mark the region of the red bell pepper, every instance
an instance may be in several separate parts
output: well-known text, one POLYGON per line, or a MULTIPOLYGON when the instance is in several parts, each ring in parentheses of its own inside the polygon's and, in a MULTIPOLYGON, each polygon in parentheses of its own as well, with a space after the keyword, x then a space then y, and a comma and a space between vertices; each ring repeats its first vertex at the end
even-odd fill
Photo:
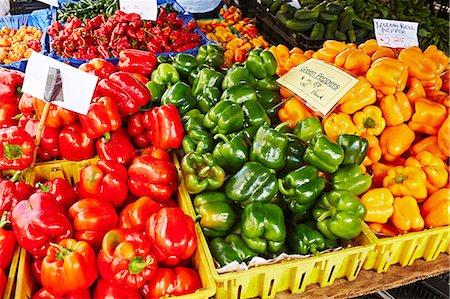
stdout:
POLYGON ((95 153, 95 140, 88 137, 86 133, 84 132, 80 123, 76 123, 74 124, 68 125, 63 128, 59 137, 60 154, 63 159, 78 161, 88 159, 93 157, 95 153))
POLYGON ((108 96, 115 100, 120 114, 123 116, 135 113, 139 110, 139 108, 148 104, 151 99, 151 94, 144 84, 143 84, 130 73, 124 72, 117 72, 110 75, 108 79, 103 79, 97 84, 96 93, 102 96, 108 96))
POLYGON ((5 229, 5 225, 9 223, 6 218, 7 218, 7 212, 4 212, 0 219, 0 269, 7 269, 11 262, 15 250, 16 240, 15 236, 14 231, 5 229))
POLYGON ((0 68, 0 103, 3 104, 8 103, 17 105, 20 98, 21 93, 21 89, 24 79, 24 73, 15 70, 11 70, 4 68, 0 68))
MULTIPOLYGON (((60 156, 60 153, 58 140, 61 132, 61 128, 55 128, 44 125, 42 132, 41 139, 38 150, 37 154, 37 158, 42 161, 48 161, 60 156)), ((28 119, 24 127, 25 131, 27 131, 33 139, 35 139, 37 132, 39 124, 39 120, 35 119, 28 119)))
MULTIPOLYGON (((74 112, 53 104, 51 104, 45 123, 49 127, 57 128, 72 124, 74 124, 77 120, 77 114, 74 112)), ((33 105, 35 112, 39 119, 40 119, 44 109, 46 102, 36 98, 33 98, 33 105)))
POLYGON ((96 142, 96 147, 98 156, 102 159, 111 161, 115 161, 128 167, 136 156, 136 153, 134 148, 130 141, 120 133, 113 132, 111 133, 106 133, 103 138, 98 139, 96 142))
POLYGON ((133 73, 133 76, 143 84, 145 85, 149 82, 151 81, 144 75, 140 73, 133 73))
POLYGON ((33 194, 35 190, 32 186, 18 180, 21 174, 18 172, 9 180, 4 180, 0 178, 0 215, 3 215, 4 212, 10 212, 11 210, 19 201, 27 199, 33 194))
POLYGON ((34 111, 33 102, 35 98, 32 96, 24 92, 20 98, 18 105, 18 108, 22 114, 27 116, 30 115, 34 115, 34 111))
POLYGON ((9 169, 22 170, 30 166, 33 161, 33 158, 35 146, 33 138, 23 129, 16 126, 12 126, 12 127, 0 129, 0 169, 6 170, 9 169))
POLYGON ((90 165, 83 168, 80 173, 80 179, 77 191, 80 198, 89 198, 87 197, 103 199, 107 201, 115 208, 123 204, 127 197, 128 192, 127 181, 127 177, 128 177, 126 168, 118 162, 114 161, 99 160, 96 165, 90 165))
POLYGON ((50 242, 57 241, 70 237, 73 232, 72 227, 61 204, 58 203, 52 194, 39 192, 30 196, 28 200, 21 201, 12 209, 11 220, 12 225, 18 243, 35 257, 44 257, 50 242))
POLYGON ((100 97, 93 99, 89 107, 87 115, 78 115, 80 121, 88 137, 93 138, 99 138, 104 134, 113 131, 117 129, 121 126, 121 121, 117 106, 115 102, 111 98, 107 97, 100 97))
POLYGON ((6 288, 7 282, 7 277, 3 269, 0 269, 0 297, 2 297, 3 299, 4 292, 6 288))
POLYGON ((82 299, 91 298, 89 289, 87 289, 77 292, 72 293, 68 293, 63 296, 55 296, 51 294, 50 294, 44 287, 37 292, 33 295, 32 299, 82 299))
POLYGON ((143 121, 143 117, 144 113, 140 112, 134 113, 136 114, 131 115, 129 119, 128 118, 127 129, 127 134, 133 138, 133 142, 136 147, 139 148, 144 148, 150 146, 150 141, 148 137, 147 136, 147 131, 144 126, 143 121))
POLYGON ((37 283, 41 285, 41 271, 42 259, 33 259, 33 261, 31 265, 31 270, 33 278, 35 279, 37 283))
POLYGON ((90 73, 100 78, 101 79, 107 78, 113 73, 117 71, 117 68, 112 63, 100 58, 94 58, 88 62, 84 63, 79 66, 79 69, 85 72, 90 73))
POLYGON ((98 299, 114 299, 118 298, 137 299, 142 299, 142 297, 139 290, 135 289, 128 288, 122 287, 115 282, 111 282, 104 278, 100 278, 97 282, 95 288, 93 292, 93 298, 98 299))
POLYGON ((133 202, 127 205, 121 212, 119 218, 119 228, 134 228, 141 231, 145 230, 147 219, 153 214, 159 211, 162 207, 160 203, 153 201, 149 196, 144 196, 133 202))
POLYGON ((71 292, 79 292, 88 289, 98 277, 98 270, 96 262, 96 256, 92 247, 86 242, 73 239, 63 239, 57 244, 52 243, 48 250, 41 267, 41 281, 44 288, 50 293, 56 296, 62 296, 71 292))
POLYGON ((146 232, 151 242, 153 251, 155 252, 158 261, 170 266, 175 266, 184 260, 189 259, 193 254, 197 247, 197 238, 195 233, 194 222, 192 218, 184 213, 180 208, 174 207, 176 208, 162 208, 158 213, 152 214, 147 222, 146 232))
POLYGON ((149 146, 142 151, 141 155, 148 155, 153 157, 159 160, 167 161, 168 162, 172 162, 172 157, 167 151, 157 147, 153 146, 149 146))
POLYGON ((43 183, 38 183, 37 185, 38 187, 37 192, 47 192, 53 195, 58 202, 64 207, 66 211, 77 201, 78 197, 72 187, 65 179, 61 178, 56 178, 47 182, 43 183))
POLYGON ((2 103, 0 107, 0 128, 6 128, 12 126, 17 126, 18 122, 18 120, 16 117, 20 112, 16 104, 4 103, 2 103))
POLYGON ((176 267, 172 269, 168 268, 158 268, 153 278, 144 285, 141 291, 145 299, 159 299, 160 297, 173 296, 179 296, 193 293, 202 287, 200 278, 197 272, 190 268, 180 267, 176 267))
POLYGON ((143 119, 145 128, 149 130, 148 136, 152 144, 157 147, 167 150, 168 149, 176 149, 180 147, 184 134, 184 130, 178 110, 173 104, 167 104, 160 107, 156 107, 151 110, 146 112, 143 119))
POLYGON ((139 50, 133 49, 122 50, 119 54, 119 58, 118 67, 121 71, 133 73, 140 73, 146 76, 148 76, 152 73, 155 68, 157 64, 157 59, 155 55, 146 51, 139 50))
POLYGON ((154 201, 162 202, 170 198, 177 190, 178 183, 177 172, 174 165, 170 162, 159 160, 151 156, 139 156, 134 159, 128 170, 128 186, 131 193, 137 197, 147 196, 151 197, 154 201))
POLYGON ((113 206, 104 199, 94 198, 86 198, 79 200, 70 207, 68 213, 69 218, 73 224, 74 230, 74 238, 77 240, 83 240, 90 244, 95 250, 99 250, 101 248, 102 240, 106 232, 116 227, 118 222, 118 216, 113 206))

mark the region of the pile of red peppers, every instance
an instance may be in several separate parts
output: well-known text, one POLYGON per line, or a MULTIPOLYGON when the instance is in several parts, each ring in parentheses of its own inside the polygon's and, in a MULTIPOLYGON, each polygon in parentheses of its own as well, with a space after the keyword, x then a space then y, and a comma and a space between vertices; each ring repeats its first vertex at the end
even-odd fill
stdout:
POLYGON ((69 18, 64 25, 59 22, 55 22, 48 28, 47 32, 52 39, 51 47, 58 56, 65 58, 85 59, 118 57, 121 50, 134 49, 144 50, 152 53, 173 52, 182 52, 200 45, 201 36, 193 32, 196 27, 195 21, 191 21, 186 24, 178 17, 176 12, 167 13, 165 8, 161 7, 156 21, 145 21, 136 13, 127 13, 117 10, 114 15, 108 18, 102 15, 82 21, 76 18, 69 18))

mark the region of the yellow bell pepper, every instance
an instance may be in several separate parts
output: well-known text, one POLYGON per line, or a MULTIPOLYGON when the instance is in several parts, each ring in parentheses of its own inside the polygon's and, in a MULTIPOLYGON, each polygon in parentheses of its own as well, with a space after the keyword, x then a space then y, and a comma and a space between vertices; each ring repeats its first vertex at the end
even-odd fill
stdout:
POLYGON ((407 121, 411 118, 413 111, 411 104, 407 96, 402 92, 397 92, 393 95, 388 95, 382 98, 380 103, 380 107, 387 124, 387 125, 392 126, 398 125, 403 123, 407 121))
POLYGON ((297 123, 297 122, 305 118, 313 115, 307 106, 300 101, 300 99, 292 98, 288 100, 278 112, 278 115, 281 122, 289 122, 289 125, 292 129, 297 123))
POLYGON ((448 157, 450 157, 450 116, 447 116, 447 117, 438 132, 437 138, 438 142, 439 149, 448 157))
POLYGON ((414 156, 415 155, 419 154, 421 152, 426 151, 446 162, 448 158, 440 149, 438 143, 438 137, 436 136, 429 136, 419 141, 414 144, 413 145, 410 150, 410 154, 414 156))
POLYGON ((393 162, 409 149, 415 138, 415 133, 405 124, 401 124, 399 125, 386 127, 380 137, 380 144, 382 151, 383 156, 385 160, 389 162, 393 162))
POLYGON ((365 107, 360 111, 356 112, 353 116, 353 121, 358 130, 362 133, 367 133, 365 134, 377 136, 382 133, 386 126, 386 120, 383 118, 381 109, 378 106, 370 105, 365 107))
POLYGON ((318 59, 331 63, 333 63, 336 56, 347 48, 347 45, 343 42, 341 42, 333 40, 328 40, 323 43, 323 44, 322 48, 315 52, 312 57, 318 59))
POLYGON ((323 119, 323 125, 324 131, 327 136, 334 141, 336 141, 339 135, 344 134, 350 134, 359 135, 360 133, 354 124, 350 116, 346 114, 341 112, 331 114, 327 117, 323 119))
POLYGON ((438 69, 434 61, 427 55, 418 47, 408 47, 410 48, 403 49, 398 56, 398 60, 405 64, 408 68, 409 75, 423 81, 433 80, 434 78, 439 76, 438 69))
POLYGON ((340 104, 339 109, 343 112, 347 114, 352 114, 366 106, 370 105, 376 102, 376 91, 372 87, 368 80, 365 77, 361 76, 358 79, 358 83, 354 86, 340 99, 339 104, 340 104))
POLYGON ((377 91, 379 91, 385 95, 391 95, 398 91, 403 91, 405 88, 408 76, 408 70, 407 66, 398 60, 392 58, 384 57, 380 58, 373 62, 370 68, 366 73, 366 77, 368 80, 377 91))
POLYGON ((335 57, 334 64, 339 67, 343 68, 351 73, 356 76, 364 75, 370 67, 371 63, 372 62, 370 58, 363 50, 351 48, 347 48, 347 49, 340 53, 335 57))
POLYGON ((372 56, 375 52, 381 48, 375 39, 370 39, 363 43, 358 46, 358 48, 364 51, 367 55, 372 56))
POLYGON ((374 163, 370 165, 370 171, 372 174, 372 187, 383 187, 383 181, 387 174, 388 170, 396 166, 392 164, 387 164, 379 162, 374 162, 374 163))
POLYGON ((395 58, 397 56, 391 48, 383 47, 379 47, 379 49, 375 51, 371 57, 371 61, 374 61, 380 58, 387 57, 391 58, 395 58))
POLYGON ((406 94, 411 104, 413 104, 417 98, 421 98, 426 97, 426 94, 424 89, 421 83, 417 78, 411 77, 410 77, 407 83, 408 88, 409 88, 406 94))
POLYGON ((415 167, 409 166, 395 166, 387 171, 387 175, 383 180, 383 186, 390 189, 390 190, 394 196, 413 196, 416 200, 420 202, 424 200, 427 196, 426 178, 426 174, 422 170, 415 167))
POLYGON ((438 76, 437 75, 434 79, 426 81, 421 81, 421 83, 423 86, 426 93, 433 91, 437 91, 441 89, 443 84, 442 79, 438 76))
POLYGON ((388 188, 375 188, 368 191, 361 196, 360 200, 364 205, 366 207, 367 211, 364 221, 369 222, 381 223, 382 224, 387 223, 394 211, 393 202, 394 202, 394 198, 391 192, 388 188))
POLYGON ((426 175, 426 184, 428 195, 430 195, 447 185, 449 176, 446 167, 445 163, 439 158, 427 151, 419 152, 415 157, 410 157, 405 161, 405 166, 415 167, 422 170, 426 175))
POLYGON ((436 70, 437 74, 441 74, 448 66, 449 62, 449 57, 442 51, 437 48, 436 45, 431 45, 429 46, 428 46, 424 53, 431 58, 435 64, 437 69, 436 70))
POLYGON ((408 125, 413 131, 418 132, 424 133, 430 135, 437 135, 440 128, 446 119, 447 115, 446 107, 443 105, 429 100, 424 98, 420 98, 415 100, 415 111, 408 125))
POLYGON ((450 95, 445 92, 440 90, 438 91, 433 91, 435 90, 426 92, 426 96, 423 96, 423 98, 425 98, 433 102, 436 102, 441 104, 448 108, 450 107, 450 95))
POLYGON ((439 227, 443 226, 450 225, 450 188, 443 188, 436 192, 427 199, 421 208, 421 212, 424 218, 425 223, 426 227, 430 228, 439 227))
POLYGON ((392 223, 398 231, 402 234, 412 231, 419 231, 423 230, 424 226, 424 220, 421 215, 419 207, 414 197, 410 196, 405 196, 401 197, 394 197, 394 212, 391 218, 392 223))
POLYGON ((363 165, 368 166, 372 165, 373 163, 377 162, 381 159, 382 153, 381 147, 380 147, 378 138, 372 135, 365 133, 364 133, 360 136, 363 137, 368 141, 369 147, 367 154, 362 163, 363 165))

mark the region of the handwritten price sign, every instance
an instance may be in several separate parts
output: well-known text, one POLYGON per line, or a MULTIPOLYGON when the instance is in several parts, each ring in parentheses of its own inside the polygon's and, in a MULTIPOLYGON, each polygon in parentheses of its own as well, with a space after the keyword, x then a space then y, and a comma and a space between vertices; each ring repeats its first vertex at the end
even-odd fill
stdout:
POLYGON ((418 46, 418 36, 417 38, 418 22, 398 21, 394 20, 374 19, 374 23, 375 35, 379 46, 385 46, 393 48, 406 48, 412 46, 418 46))
POLYGON ((144 21, 145 20, 150 20, 155 21, 157 17, 157 1, 155 0, 120 0, 119 2, 121 10, 127 13, 138 13, 144 21))

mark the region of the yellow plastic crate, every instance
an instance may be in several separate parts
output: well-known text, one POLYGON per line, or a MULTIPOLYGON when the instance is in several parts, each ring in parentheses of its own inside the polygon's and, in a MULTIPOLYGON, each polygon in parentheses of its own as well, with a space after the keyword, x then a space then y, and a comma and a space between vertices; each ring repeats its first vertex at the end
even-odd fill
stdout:
MULTIPOLYGON (((78 182, 81 169, 88 165, 97 163, 98 158, 91 159, 78 162, 69 161, 49 162, 35 166, 28 178, 28 182, 32 184, 40 180, 50 180, 56 178, 65 178, 69 183, 73 184, 78 182)), ((200 245, 192 257, 193 267, 198 271, 203 287, 192 294, 170 297, 176 299, 206 299, 215 295, 216 287, 203 251, 200 245)), ((21 249, 17 277, 15 292, 15 296, 6 297, 3 299, 10 298, 22 299, 25 298, 31 298, 33 293, 36 292, 36 284, 31 273, 31 264, 32 260, 30 255, 23 249, 21 249)))
POLYGON ((416 259, 422 258, 428 261, 435 260, 443 251, 450 255, 450 249, 449 245, 450 239, 450 226, 445 226, 426 230, 418 232, 407 233, 399 236, 383 238, 378 238, 369 228, 369 232, 376 243, 374 251, 370 252, 363 266, 365 270, 373 269, 380 273, 388 270, 391 265, 398 263, 403 267, 412 265, 416 259))
POLYGON ((18 267, 19 255, 21 247, 17 245, 16 246, 15 251, 9 267, 9 271, 7 271, 7 284, 2 298, 5 299, 9 299, 14 297, 14 292, 13 294, 15 283, 16 285, 16 274, 18 267))
MULTIPOLYGON (((292 293, 304 292, 308 285, 316 283, 323 287, 332 285, 337 278, 345 277, 349 280, 356 279, 368 255, 375 247, 374 240, 369 237, 367 227, 362 226, 363 233, 354 240, 359 245, 332 252, 326 253, 318 256, 301 259, 289 260, 270 265, 257 266, 245 271, 219 274, 216 269, 213 258, 200 225, 196 223, 196 230, 200 245, 203 249, 210 269, 217 286, 216 298, 240 299, 257 297, 266 298, 272 298, 279 292, 288 290, 292 293)), ((179 189, 178 200, 184 211, 193 217, 196 215, 192 202, 182 179, 179 189)), ((175 161, 180 178, 182 177, 178 161, 175 161)))

